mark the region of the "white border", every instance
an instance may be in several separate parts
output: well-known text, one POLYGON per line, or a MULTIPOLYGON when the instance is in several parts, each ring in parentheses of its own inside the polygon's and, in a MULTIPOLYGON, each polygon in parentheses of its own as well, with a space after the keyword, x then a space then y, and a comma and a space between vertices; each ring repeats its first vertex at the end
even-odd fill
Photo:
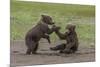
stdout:
POLYGON ((10 48, 9 50, 10 46, 10 41, 9 43, 10 39, 10 35, 9 37, 10 33, 10 18, 9 20, 10 12, 9 14, 10 10, 10 6, 9 2, 10 4, 9 0, 0 0, 0 67, 5 67, 9 66, 10 60, 9 62, 10 57, 9 53, 10 55, 10 48))

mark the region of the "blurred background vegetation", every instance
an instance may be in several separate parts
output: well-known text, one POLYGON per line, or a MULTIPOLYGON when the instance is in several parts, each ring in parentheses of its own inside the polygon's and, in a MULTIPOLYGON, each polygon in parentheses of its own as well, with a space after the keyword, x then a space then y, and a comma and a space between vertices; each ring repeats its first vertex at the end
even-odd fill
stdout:
MULTIPOLYGON (((30 29, 37 24, 37 23, 41 17, 41 14, 46 14, 52 16, 53 20, 55 21, 56 25, 61 26, 61 32, 64 32, 65 30, 65 26, 66 28, 67 23, 72 23, 76 24, 77 28, 76 29, 78 35, 79 41, 85 43, 89 44, 93 44, 95 40, 95 6, 89 5, 78 5, 66 4, 48 3, 32 2, 19 1, 11 0, 11 13, 10 17, 11 21, 11 40, 24 40, 25 35, 29 29, 30 29)), ((51 36, 51 40, 54 41, 58 40, 58 38, 55 34, 54 32, 51 36)))

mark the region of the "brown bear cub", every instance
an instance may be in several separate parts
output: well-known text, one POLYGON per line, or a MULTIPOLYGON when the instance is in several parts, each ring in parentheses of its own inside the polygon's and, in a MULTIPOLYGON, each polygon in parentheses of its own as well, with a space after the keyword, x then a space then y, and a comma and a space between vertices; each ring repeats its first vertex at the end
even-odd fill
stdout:
MULTIPOLYGON (((63 34, 59 32, 58 28, 55 32, 59 37, 61 40, 66 40, 66 43, 61 44, 56 46, 57 47, 52 47, 49 49, 54 50, 60 50, 60 53, 67 53, 65 54, 75 53, 78 49, 78 44, 79 46, 76 30, 75 32, 75 27, 77 27, 73 24, 68 24, 66 28, 68 31, 63 34)), ((55 28, 57 27, 56 25, 55 28)))
POLYGON ((51 28, 50 29, 48 25, 52 25, 55 23, 53 22, 51 17, 46 15, 41 15, 41 18, 37 25, 28 31, 25 38, 25 41, 27 48, 26 54, 32 54, 30 53, 35 54, 36 54, 36 52, 38 48, 39 41, 42 37, 43 38, 47 39, 50 44, 50 40, 48 35, 52 33, 54 31, 53 27, 51 28))

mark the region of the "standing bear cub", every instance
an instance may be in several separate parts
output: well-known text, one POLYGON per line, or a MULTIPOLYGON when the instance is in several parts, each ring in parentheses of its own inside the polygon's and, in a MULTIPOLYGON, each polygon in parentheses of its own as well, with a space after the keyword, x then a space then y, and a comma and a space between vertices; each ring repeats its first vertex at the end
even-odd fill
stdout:
POLYGON ((52 25, 55 23, 53 22, 51 17, 46 15, 41 15, 41 18, 37 25, 28 31, 25 38, 25 41, 27 48, 26 54, 32 54, 30 53, 35 54, 36 54, 36 52, 38 48, 39 41, 42 37, 43 38, 47 39, 50 44, 50 40, 48 35, 52 33, 54 31, 53 27, 51 28, 50 29, 48 25, 52 25))

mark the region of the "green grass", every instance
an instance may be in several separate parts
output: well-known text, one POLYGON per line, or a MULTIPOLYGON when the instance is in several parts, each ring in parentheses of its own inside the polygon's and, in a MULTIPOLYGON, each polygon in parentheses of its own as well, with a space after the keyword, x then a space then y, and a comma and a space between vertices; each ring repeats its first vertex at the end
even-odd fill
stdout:
MULTIPOLYGON (((37 24, 37 21, 42 17, 39 15, 44 14, 46 14, 52 16, 54 21, 55 21, 56 25, 58 25, 62 27, 61 31, 64 32, 65 30, 65 26, 66 28, 67 23, 73 23, 77 25, 76 32, 77 30, 78 36, 80 41, 88 43, 94 42, 95 36, 95 32, 94 34, 95 30, 95 6, 91 6, 87 5, 83 6, 84 5, 77 5, 63 4, 59 4, 43 3, 31 2, 15 1, 11 1, 11 40, 23 40, 27 31, 35 25, 37 24)), ((55 34, 54 32, 51 36, 52 41, 53 40, 57 40, 58 39, 56 35, 55 34)))

